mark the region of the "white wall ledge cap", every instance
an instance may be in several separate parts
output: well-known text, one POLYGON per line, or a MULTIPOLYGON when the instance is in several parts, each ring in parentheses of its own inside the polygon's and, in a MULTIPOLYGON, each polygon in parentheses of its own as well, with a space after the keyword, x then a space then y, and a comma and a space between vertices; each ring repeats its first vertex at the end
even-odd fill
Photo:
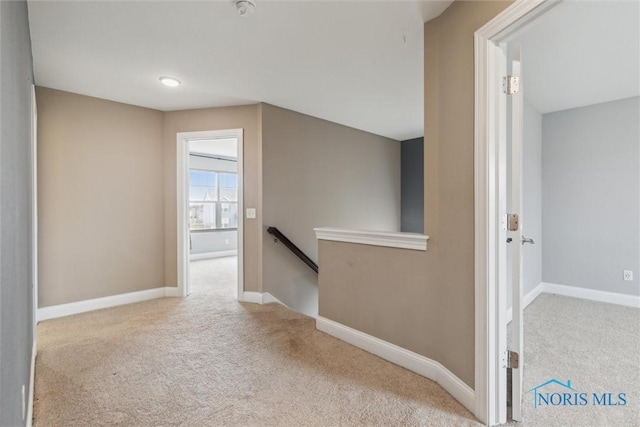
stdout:
POLYGON ((412 233, 376 231, 355 230, 325 227, 315 228, 316 236, 318 240, 323 240, 388 247, 426 251, 427 247, 427 242, 429 237, 423 234, 412 233))

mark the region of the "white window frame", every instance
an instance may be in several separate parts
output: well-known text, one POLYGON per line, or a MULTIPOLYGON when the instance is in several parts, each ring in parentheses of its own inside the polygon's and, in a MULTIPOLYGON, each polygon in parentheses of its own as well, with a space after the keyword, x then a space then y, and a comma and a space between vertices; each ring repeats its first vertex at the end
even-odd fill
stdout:
MULTIPOLYGON (((222 204, 225 203, 238 206, 238 200, 234 201, 227 201, 221 200, 220 193, 221 186, 219 178, 220 174, 237 175, 239 183, 239 176, 237 172, 204 169, 200 168, 189 168, 189 173, 192 171, 198 171, 216 174, 217 189, 216 200, 209 201, 191 200, 189 187, 189 204, 194 203, 204 203, 211 204, 215 206, 216 215, 215 219, 216 223, 214 228, 198 229, 190 229, 190 232, 194 233, 208 232, 231 231, 237 230, 237 227, 221 227, 222 215, 222 204)), ((242 212, 238 209, 238 223, 242 218, 242 212)))

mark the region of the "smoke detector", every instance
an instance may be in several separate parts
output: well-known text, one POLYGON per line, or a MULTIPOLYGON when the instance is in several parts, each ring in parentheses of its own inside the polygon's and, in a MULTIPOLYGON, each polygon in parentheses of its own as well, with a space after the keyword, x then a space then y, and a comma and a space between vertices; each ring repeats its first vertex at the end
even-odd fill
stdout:
POLYGON ((240 16, 245 17, 253 13, 256 7, 255 1, 253 0, 234 0, 235 5, 238 13, 240 16))

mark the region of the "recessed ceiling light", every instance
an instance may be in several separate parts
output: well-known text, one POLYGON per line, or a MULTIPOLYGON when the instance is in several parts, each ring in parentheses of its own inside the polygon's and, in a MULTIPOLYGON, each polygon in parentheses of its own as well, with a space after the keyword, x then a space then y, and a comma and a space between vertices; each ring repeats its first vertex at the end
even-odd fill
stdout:
POLYGON ((164 76, 159 78, 159 79, 165 86, 172 87, 176 87, 180 85, 182 83, 177 79, 172 77, 168 77, 164 76))

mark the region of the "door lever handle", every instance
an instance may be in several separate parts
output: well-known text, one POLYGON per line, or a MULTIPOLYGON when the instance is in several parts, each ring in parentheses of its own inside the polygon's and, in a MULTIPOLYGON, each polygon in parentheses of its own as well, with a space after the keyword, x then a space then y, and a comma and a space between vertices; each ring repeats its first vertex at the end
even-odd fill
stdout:
POLYGON ((531 238, 527 238, 523 236, 522 239, 522 244, 524 245, 525 243, 534 244, 535 244, 534 240, 531 238))

